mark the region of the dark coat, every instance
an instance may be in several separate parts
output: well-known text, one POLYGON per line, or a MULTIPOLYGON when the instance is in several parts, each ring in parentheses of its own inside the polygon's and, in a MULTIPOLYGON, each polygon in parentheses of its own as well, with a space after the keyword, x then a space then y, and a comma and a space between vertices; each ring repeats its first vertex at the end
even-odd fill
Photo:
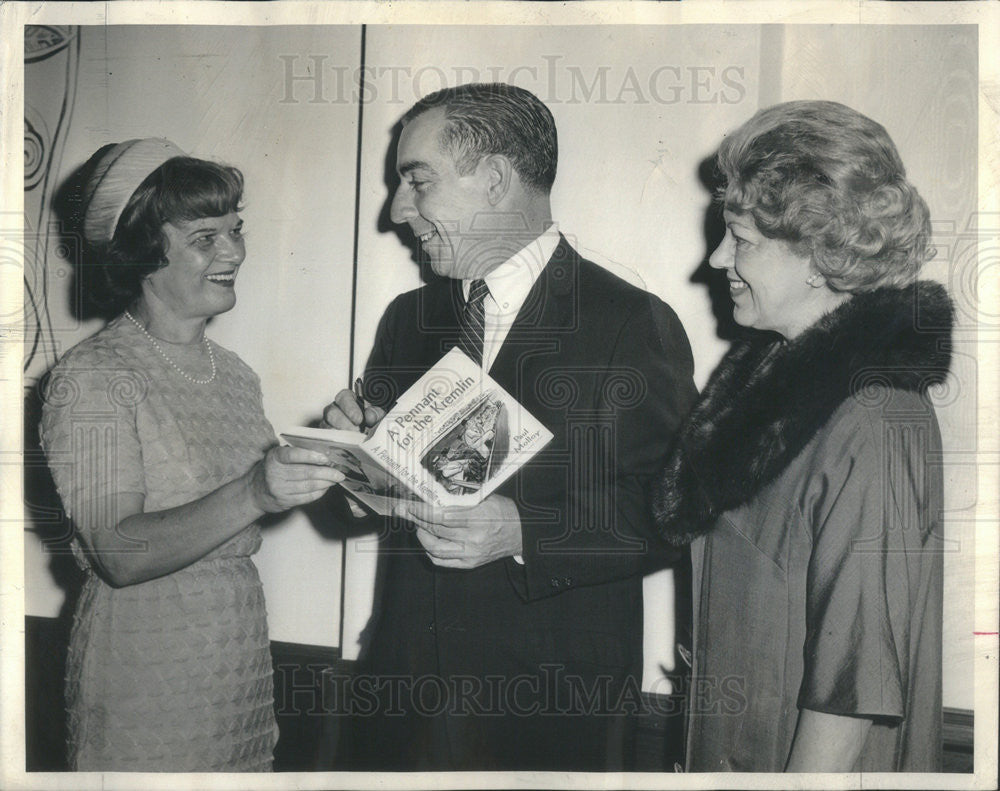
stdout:
POLYGON ((694 655, 688 729, 688 771, 782 771, 787 763, 801 709, 872 720, 855 771, 939 771, 941 754, 941 654, 943 551, 941 446, 937 423, 926 389, 944 380, 950 361, 951 304, 941 286, 924 282, 915 288, 858 294, 788 344, 761 334, 737 346, 724 358, 679 434, 677 445, 656 489, 656 513, 660 528, 673 542, 693 541, 694 655))
MULTIPOLYGON (((372 679, 396 676, 425 689, 427 717, 363 717, 362 742, 394 745, 367 757, 368 766, 407 768, 551 769, 620 767, 624 718, 612 716, 628 683, 633 697, 638 695, 642 656, 642 573, 664 560, 646 545, 652 530, 646 489, 664 459, 670 438, 695 397, 692 358, 685 332, 675 314, 662 301, 584 260, 563 239, 531 290, 489 373, 555 434, 551 443, 497 492, 516 501, 522 523, 524 565, 509 557, 472 570, 443 570, 430 563, 407 523, 390 522, 383 535, 371 642, 361 660, 362 675, 372 679), (450 706, 430 705, 439 679, 443 680, 450 706), (596 683, 601 694, 587 702, 596 683)), ((462 300, 460 281, 441 281, 399 296, 384 313, 366 373, 369 396, 386 407, 456 343, 462 300)))

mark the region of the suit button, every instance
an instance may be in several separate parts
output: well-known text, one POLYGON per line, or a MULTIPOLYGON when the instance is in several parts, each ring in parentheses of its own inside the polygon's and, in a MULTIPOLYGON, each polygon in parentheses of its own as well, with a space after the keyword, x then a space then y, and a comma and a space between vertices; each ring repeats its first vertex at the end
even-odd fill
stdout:
POLYGON ((436 631, 435 623, 433 621, 431 622, 430 622, 428 626, 428 630, 432 633, 436 631))
POLYGON ((550 581, 550 585, 553 587, 558 588, 560 585, 560 581, 556 578, 551 578, 550 581))

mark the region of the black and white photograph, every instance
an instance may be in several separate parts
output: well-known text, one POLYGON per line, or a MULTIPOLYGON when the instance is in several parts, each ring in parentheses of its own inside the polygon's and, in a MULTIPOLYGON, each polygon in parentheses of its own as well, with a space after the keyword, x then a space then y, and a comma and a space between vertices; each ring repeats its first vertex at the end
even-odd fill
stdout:
MULTIPOLYGON (((3 3, 2 378, 4 382, 0 785, 4 788, 991 788, 997 783, 998 557, 998 320, 1000 7, 992 3, 776 2, 582 3, 153 3, 3 3), (281 439, 288 426, 370 433, 414 384, 457 347, 553 437, 472 506, 400 498, 379 514, 350 497, 329 454, 281 439)), ((503 402, 487 399, 422 460, 449 491, 478 490, 529 438, 510 429, 503 402)))

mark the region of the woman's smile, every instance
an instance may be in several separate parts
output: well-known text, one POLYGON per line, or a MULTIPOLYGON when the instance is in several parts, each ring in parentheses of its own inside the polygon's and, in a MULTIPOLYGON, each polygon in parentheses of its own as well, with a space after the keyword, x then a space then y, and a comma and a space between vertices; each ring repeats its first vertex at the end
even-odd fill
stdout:
POLYGON ((229 288, 233 289, 238 269, 232 269, 227 272, 223 272, 205 275, 205 278, 211 282, 229 288))

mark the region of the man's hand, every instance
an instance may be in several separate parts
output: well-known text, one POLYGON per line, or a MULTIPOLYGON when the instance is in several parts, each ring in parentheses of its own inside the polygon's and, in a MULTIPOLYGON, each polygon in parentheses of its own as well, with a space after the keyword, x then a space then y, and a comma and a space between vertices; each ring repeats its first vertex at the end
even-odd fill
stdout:
POLYGON ((366 427, 375 426, 385 416, 385 411, 377 406, 366 405, 363 409, 356 396, 350 389, 343 389, 336 396, 334 402, 325 407, 323 418, 324 427, 349 430, 360 430, 363 421, 366 427))
POLYGON ((493 494, 476 506, 436 508, 423 503, 409 503, 398 505, 395 512, 398 517, 407 519, 416 525, 418 539, 435 565, 451 568, 473 569, 496 560, 523 553, 520 521, 516 506, 509 498, 493 494))

